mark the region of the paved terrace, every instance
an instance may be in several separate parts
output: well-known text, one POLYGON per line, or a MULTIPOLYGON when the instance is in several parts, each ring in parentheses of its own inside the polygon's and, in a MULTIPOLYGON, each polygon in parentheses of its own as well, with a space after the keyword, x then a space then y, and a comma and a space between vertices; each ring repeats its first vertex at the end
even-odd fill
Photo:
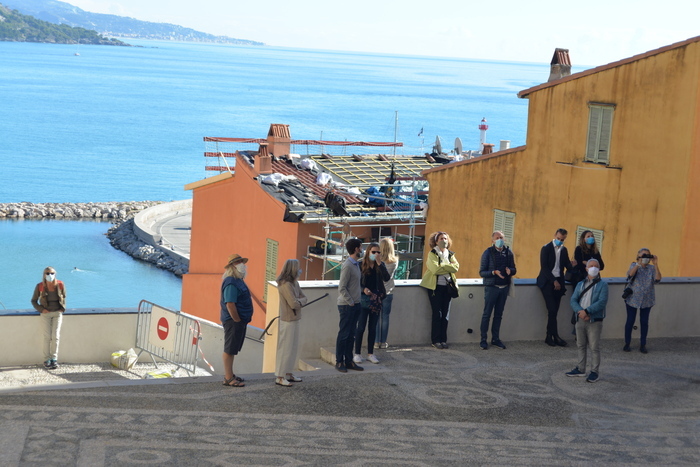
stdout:
POLYGON ((482 352, 475 343, 452 345, 448 351, 424 346, 379 350, 380 365, 364 364, 367 371, 341 374, 330 367, 302 374, 304 381, 289 389, 274 385, 272 375, 246 375, 246 388, 225 388, 216 376, 162 380, 129 380, 111 371, 96 371, 88 378, 76 367, 65 365, 49 375, 44 369, 20 369, 45 375, 36 382, 62 382, 64 385, 13 389, 6 371, 0 372, 4 388, 0 392, 0 465, 57 465, 103 466, 147 464, 152 465, 481 465, 488 464, 545 465, 636 464, 700 465, 700 366, 697 361, 700 338, 649 339, 649 354, 621 352, 622 339, 603 340, 600 382, 593 384, 563 375, 576 364, 576 348, 550 348, 540 341, 511 342, 505 351, 492 348, 482 352))

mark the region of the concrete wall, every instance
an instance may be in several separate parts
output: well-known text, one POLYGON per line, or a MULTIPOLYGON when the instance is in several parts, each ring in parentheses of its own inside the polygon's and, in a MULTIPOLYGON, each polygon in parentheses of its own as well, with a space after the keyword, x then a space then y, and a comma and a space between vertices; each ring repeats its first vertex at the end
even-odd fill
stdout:
MULTIPOLYGON (((695 311, 700 293, 700 279, 674 279, 665 280, 656 286, 657 305, 651 310, 649 337, 687 337, 700 335, 700 313, 695 311)), ((310 301, 329 292, 329 296, 303 309, 300 333, 300 359, 319 359, 321 347, 335 349, 339 320, 336 302, 337 296, 337 282, 301 282, 303 291, 310 301)), ((391 346, 429 344, 431 315, 426 289, 421 288, 415 280, 397 281, 392 308, 389 333, 387 339, 391 346)), ((516 280, 515 296, 508 299, 501 328, 501 338, 506 343, 523 340, 544 340, 547 316, 543 298, 539 289, 532 280, 516 280)), ((448 343, 478 343, 480 338, 479 329, 484 303, 482 280, 465 279, 458 281, 460 288, 460 297, 452 302, 448 332, 448 343)), ((619 279, 606 279, 610 287, 610 296, 602 337, 608 339, 620 339, 621 347, 626 319, 625 305, 621 297, 625 281, 619 279)), ((560 335, 566 340, 573 328, 570 323, 571 309, 569 302, 572 290, 569 285, 566 296, 562 300, 558 321, 560 335)), ((277 327, 275 322, 265 342, 265 371, 273 371, 276 349, 277 327)), ((639 330, 633 332, 633 338, 639 338, 639 330)), ((366 334, 362 353, 366 352, 366 334)), ((271 308, 267 315, 274 314, 271 308)))
POLYGON ((146 209, 138 213, 134 218, 134 233, 141 241, 156 248, 177 260, 189 262, 189 255, 184 255, 169 248, 159 245, 159 241, 162 237, 152 228, 156 221, 163 218, 163 216, 168 214, 177 215, 192 211, 192 200, 183 200, 159 204, 146 209))

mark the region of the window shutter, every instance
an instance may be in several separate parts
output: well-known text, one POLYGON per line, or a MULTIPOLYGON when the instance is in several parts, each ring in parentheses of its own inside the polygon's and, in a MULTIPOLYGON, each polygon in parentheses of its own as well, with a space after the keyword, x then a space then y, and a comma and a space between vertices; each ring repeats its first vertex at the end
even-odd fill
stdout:
POLYGON ((595 238, 598 249, 602 256, 603 247, 603 243, 604 231, 582 226, 578 226, 576 233, 576 246, 578 246, 580 237, 583 232, 589 229, 593 234, 595 238))
POLYGON ((278 242, 268 238, 267 240, 266 257, 265 282, 264 287, 263 302, 267 303, 267 297, 269 284, 268 281, 274 281, 276 278, 276 274, 278 258, 278 248, 279 244, 278 242))
POLYGON ((589 120, 587 141, 586 158, 587 161, 597 161, 598 143, 602 110, 601 107, 591 106, 589 112, 589 120))
POLYGON ((601 116, 600 133, 597 157, 595 162, 609 164, 609 152, 611 135, 612 125, 613 110, 610 106, 606 108, 601 108, 601 116))
POLYGON ((614 109, 614 105, 610 104, 604 105, 589 105, 589 117, 587 141, 585 160, 591 162, 609 164, 609 154, 612 128, 612 124, 614 109))
POLYGON ((494 216, 493 231, 502 231, 505 237, 506 244, 512 246, 514 239, 514 227, 515 213, 496 209, 494 209, 494 216))

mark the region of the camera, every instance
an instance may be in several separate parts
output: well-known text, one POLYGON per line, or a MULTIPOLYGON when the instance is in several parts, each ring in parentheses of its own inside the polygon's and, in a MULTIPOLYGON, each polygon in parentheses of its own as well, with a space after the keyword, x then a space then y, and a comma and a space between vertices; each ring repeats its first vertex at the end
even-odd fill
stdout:
POLYGON ((651 254, 643 254, 642 253, 641 258, 646 258, 653 259, 653 255, 651 254))
POLYGON ((633 290, 629 287, 626 287, 623 292, 622 297, 624 299, 626 299, 633 294, 633 290))

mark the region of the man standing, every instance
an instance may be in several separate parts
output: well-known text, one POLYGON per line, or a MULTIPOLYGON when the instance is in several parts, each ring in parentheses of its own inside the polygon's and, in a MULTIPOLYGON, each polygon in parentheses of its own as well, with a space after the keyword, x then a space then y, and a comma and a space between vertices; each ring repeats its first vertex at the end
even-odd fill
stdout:
POLYGON ((491 328, 492 339, 491 344, 505 350, 506 346, 501 342, 499 333, 504 309, 511 284, 512 277, 516 272, 513 253, 504 243, 504 235, 500 230, 492 233, 492 246, 486 249, 482 255, 480 263, 480 274, 483 279, 485 303, 481 324, 481 339, 480 346, 482 350, 488 349, 487 338, 489 323, 493 312, 493 320, 491 328))
POLYGON ((541 270, 537 278, 537 285, 541 290, 548 311, 547 332, 545 343, 551 346, 565 346, 568 344, 558 336, 557 316, 561 298, 565 293, 564 269, 569 270, 575 267, 576 261, 570 261, 567 249, 563 245, 567 235, 567 230, 560 228, 555 233, 553 241, 543 246, 540 255, 541 270))
POLYGON ((588 274, 587 279, 578 283, 571 298, 571 306, 576 316, 576 336, 579 361, 578 366, 565 375, 572 377, 579 376, 585 376, 588 347, 591 351, 591 370, 586 381, 592 383, 596 382, 599 377, 600 351, 600 339, 603 321, 606 315, 606 306, 608 298, 608 283, 600 281, 599 272, 599 262, 595 259, 591 259, 587 262, 586 269, 588 274))
POLYGON ((229 256, 223 277, 220 304, 221 308, 220 317, 225 333, 224 342, 223 363, 225 375, 224 385, 230 387, 241 387, 245 386, 242 378, 236 376, 233 372, 233 364, 235 355, 241 350, 245 337, 248 323, 252 320, 253 306, 250 292, 243 279, 246 277, 248 259, 235 254, 229 256))
POLYGON ((337 303, 340 317, 339 328, 336 344, 336 369, 341 372, 345 372, 349 369, 359 371, 364 370, 353 361, 353 346, 358 319, 361 311, 361 273, 359 260, 362 256, 362 241, 356 238, 352 238, 346 242, 346 250, 350 255, 341 267, 340 277, 338 287, 338 296, 337 303))

